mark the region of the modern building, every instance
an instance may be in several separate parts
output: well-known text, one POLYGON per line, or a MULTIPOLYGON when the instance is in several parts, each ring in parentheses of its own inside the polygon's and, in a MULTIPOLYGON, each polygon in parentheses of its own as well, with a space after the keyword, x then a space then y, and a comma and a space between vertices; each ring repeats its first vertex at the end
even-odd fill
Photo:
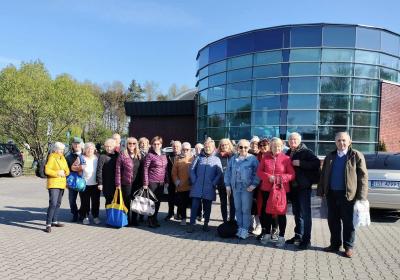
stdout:
POLYGON ((400 104, 399 70, 400 38, 398 34, 385 29, 358 25, 320 23, 279 26, 251 31, 227 37, 211 43, 202 48, 197 55, 198 68, 197 75, 197 141, 201 141, 207 136, 217 139, 227 137, 237 140, 243 138, 250 139, 253 134, 262 137, 278 136, 286 140, 289 133, 295 131, 299 132, 307 146, 321 155, 334 148, 334 136, 337 131, 348 131, 352 137, 355 148, 365 152, 377 151, 379 142, 383 141, 390 150, 400 151, 398 111, 400 104))

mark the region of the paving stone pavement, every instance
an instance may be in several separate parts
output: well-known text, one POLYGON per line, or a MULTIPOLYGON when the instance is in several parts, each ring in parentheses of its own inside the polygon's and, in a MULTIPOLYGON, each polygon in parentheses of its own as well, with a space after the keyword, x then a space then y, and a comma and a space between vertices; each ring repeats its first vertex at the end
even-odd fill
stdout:
MULTIPOLYGON (((244 241, 236 239, 220 239, 216 233, 216 226, 221 223, 218 203, 214 204, 212 211, 211 232, 205 233, 199 225, 193 234, 186 233, 184 226, 180 226, 178 221, 161 222, 161 228, 153 229, 144 226, 116 229, 93 225, 86 225, 68 222, 70 218, 67 193, 64 194, 60 215, 60 220, 67 223, 65 228, 53 228, 51 235, 43 232, 48 200, 48 196, 45 186, 45 180, 34 177, 24 177, 16 178, 0 177, 0 279, 89 279, 216 279, 388 279, 400 279, 400 216, 398 212, 378 212, 373 215, 373 222, 370 227, 358 229, 357 234, 355 256, 350 260, 338 254, 326 253, 321 250, 329 244, 329 233, 325 217, 326 211, 318 198, 313 198, 313 216, 312 249, 304 251, 298 251, 291 245, 281 249, 270 246, 262 246, 254 237, 244 241)), ((286 238, 292 238, 294 223, 293 216, 289 214, 286 238)), ((161 218, 165 216, 166 206, 164 202, 161 208, 161 218)), ((102 208, 100 216, 105 221, 105 212, 102 208)), ((103 209, 104 202, 103 197, 101 203, 103 209)))

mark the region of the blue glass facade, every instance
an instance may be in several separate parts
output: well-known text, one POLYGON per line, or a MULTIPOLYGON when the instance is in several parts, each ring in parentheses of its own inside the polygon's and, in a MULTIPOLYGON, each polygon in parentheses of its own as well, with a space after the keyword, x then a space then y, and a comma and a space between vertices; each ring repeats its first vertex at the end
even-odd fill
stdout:
POLYGON ((197 57, 198 66, 197 133, 198 141, 202 141, 206 135, 216 139, 227 137, 232 139, 249 138, 253 135, 264 137, 278 136, 285 139, 290 132, 296 131, 302 134, 303 140, 309 147, 321 155, 334 148, 334 132, 346 130, 350 132, 355 147, 364 152, 377 150, 379 126, 380 80, 400 82, 400 36, 387 30, 365 26, 336 24, 305 24, 299 25, 283 26, 257 30, 228 37, 212 43, 200 50, 197 57))

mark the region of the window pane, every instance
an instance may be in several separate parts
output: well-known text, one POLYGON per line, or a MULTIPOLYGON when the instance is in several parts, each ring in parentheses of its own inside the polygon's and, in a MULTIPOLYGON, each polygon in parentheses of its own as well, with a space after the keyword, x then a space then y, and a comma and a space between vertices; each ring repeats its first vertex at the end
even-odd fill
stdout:
POLYGON ((246 97, 250 97, 251 95, 252 86, 252 82, 250 81, 247 82, 235 83, 227 85, 227 98, 233 98, 246 97))
POLYGON ((274 63, 278 63, 282 61, 282 55, 281 51, 271 51, 269 52, 259 53, 255 54, 254 59, 254 65, 258 65, 274 63))
POLYGON ((275 126, 254 126, 252 129, 252 135, 256 135, 260 137, 261 138, 270 138, 274 137, 279 136, 279 127, 275 126))
POLYGON ((323 49, 322 52, 322 61, 333 62, 353 62, 354 58, 354 50, 340 49, 323 49))
POLYGON ((209 75, 212 75, 217 73, 222 72, 226 70, 226 60, 224 60, 213 64, 211 64, 208 66, 209 70, 209 75))
POLYGON ((232 82, 246 80, 250 80, 252 76, 252 68, 246 68, 237 70, 229 71, 228 74, 228 82, 232 82))
POLYGON ((288 95, 288 108, 293 109, 313 109, 317 108, 317 105, 318 95, 314 94, 315 95, 302 95, 298 94, 300 95, 288 95))
POLYGON ((347 110, 349 105, 349 96, 337 95, 320 95, 320 108, 323 109, 340 109, 347 110))
POLYGON ((358 110, 362 110, 377 111, 378 109, 378 98, 374 97, 364 96, 353 96, 353 109, 358 110))
POLYGON ((320 61, 321 55, 321 49, 297 49, 293 50, 290 50, 290 61, 320 61))
POLYGON ((222 128, 211 128, 207 129, 208 133, 208 135, 207 136, 212 138, 213 139, 221 139, 227 137, 225 136, 226 128, 224 127, 222 128))
MULTIPOLYGON (((321 156, 325 156, 329 153, 335 150, 336 150, 336 146, 334 142, 332 143, 318 143, 318 155, 321 156)), ((330 138, 329 140, 331 140, 330 138)))
POLYGON ((327 75, 346 76, 352 76, 353 72, 353 65, 350 63, 322 63, 321 70, 321 75, 327 75))
POLYGON ((209 85, 210 87, 218 85, 225 84, 226 82, 226 72, 225 72, 211 76, 209 76, 209 85))
POLYGON ((227 112, 248 111, 252 110, 251 109, 251 99, 249 98, 242 98, 240 99, 235 99, 227 100, 227 112))
POLYGON ((208 86, 208 78, 206 78, 204 79, 199 81, 198 88, 199 92, 200 91, 207 88, 208 86))
POLYGON ((281 79, 278 78, 276 79, 255 80, 254 82, 254 95, 277 94, 281 93, 281 79))
POLYGON ((242 34, 238 36, 232 37, 227 39, 228 45, 228 56, 234 56, 247 53, 250 53, 254 51, 254 34, 255 33, 251 32, 246 34, 242 34))
POLYGON ((364 153, 368 153, 375 152, 376 150, 376 146, 378 145, 374 144, 357 143, 352 143, 352 146, 359 151, 363 152, 364 153))
POLYGON ((202 104, 207 102, 207 92, 208 94, 207 90, 202 90, 204 91, 199 92, 199 104, 202 104))
POLYGON ((227 42, 226 40, 222 40, 217 42, 216 42, 209 46, 209 63, 212 63, 226 58, 227 54, 227 42))
POLYGON ((205 78, 207 75, 208 77, 208 67, 204 67, 206 68, 202 68, 199 72, 198 77, 199 80, 205 78))
POLYGON ((208 91, 208 97, 207 95, 208 101, 213 101, 218 100, 225 99, 225 86, 216 86, 218 87, 209 88, 208 91))
POLYGON ((198 59, 198 68, 202 68, 203 67, 209 63, 209 49, 207 46, 206 48, 200 51, 198 59))
POLYGON ((319 92, 318 77, 298 77, 300 78, 294 77, 296 78, 289 78, 289 93, 317 93, 319 92))
POLYGON ((321 46, 321 41, 322 35, 321 28, 320 26, 314 27, 316 26, 311 26, 307 27, 292 27, 291 30, 290 34, 291 42, 291 47, 308 47, 321 46))
POLYGON ((295 111, 290 110, 287 114, 287 124, 290 125, 316 125, 317 123, 316 111, 295 111))
POLYGON ((274 65, 270 65, 264 66, 254 67, 254 75, 253 73, 254 78, 264 78, 281 76, 281 64, 272 64, 274 65))
POLYGON ((250 135, 251 129, 251 127, 249 126, 247 127, 230 127, 228 132, 228 136, 229 138, 234 140, 245 139, 250 139, 251 137, 251 133, 250 135))
POLYGON ((321 80, 321 93, 350 93, 351 91, 351 78, 333 77, 322 77, 321 80))
POLYGON ((378 67, 376 66, 367 65, 359 64, 355 64, 355 76, 363 77, 376 78, 378 77, 378 67))
MULTIPOLYGON (((326 141, 335 141, 335 137, 336 133, 340 132, 344 132, 347 131, 347 130, 346 126, 337 127, 327 126, 320 126, 319 129, 319 140, 326 141)), ((336 148, 335 146, 334 150, 336 148)), ((332 148, 331 152, 333 150, 332 148)))
POLYGON ((380 54, 380 65, 381 65, 392 68, 397 69, 398 67, 398 58, 393 57, 388 55, 380 54))
POLYGON ((382 68, 381 66, 380 71, 380 77, 381 79, 390 81, 397 82, 398 76, 398 72, 394 70, 386 69, 388 68, 382 68))
POLYGON ((295 132, 299 133, 302 137, 302 140, 316 140, 316 126, 290 126, 288 127, 287 128, 287 135, 288 137, 290 133, 295 132))
POLYGON ((299 75, 319 75, 320 71, 320 64, 318 63, 292 63, 290 64, 289 65, 289 74, 290 76, 299 75))
POLYGON ((378 86, 378 81, 374 80, 360 79, 354 79, 353 94, 375 95, 379 95, 378 86))
POLYGON ((246 55, 244 56, 236 57, 228 59, 228 70, 236 69, 241 68, 248 67, 252 66, 253 55, 246 55))
POLYGON ((286 29, 282 28, 277 28, 279 29, 265 30, 259 31, 255 33, 255 51, 270 50, 275 49, 279 49, 283 47, 283 34, 286 29))
MULTIPOLYGON (((340 112, 324 111, 320 111, 320 124, 323 125, 347 125, 347 112, 340 112)), ((332 138, 334 138, 334 135, 331 135, 332 138)))
POLYGON ((378 53, 367 51, 356 50, 355 53, 355 62, 365 63, 372 64, 378 64, 379 62, 379 53, 378 53))
POLYGON ((225 126, 225 114, 217 114, 219 115, 214 115, 208 116, 208 126, 211 127, 221 127, 225 126))
POLYGON ((251 123, 251 113, 249 112, 238 112, 240 113, 227 114, 227 126, 249 126, 251 123))
POLYGON ((400 40, 398 36, 391 34, 387 32, 381 32, 381 50, 388 53, 398 56, 399 54, 399 52, 400 40))
POLYGON ((198 127, 199 129, 204 128, 208 127, 207 126, 207 117, 202 117, 198 118, 198 127))
POLYGON ((352 133, 352 141, 375 142, 377 138, 377 129, 373 128, 353 128, 351 129, 352 133))
POLYGON ((376 113, 362 112, 354 112, 352 113, 353 119, 353 125, 360 126, 377 126, 377 115, 376 113))
POLYGON ((269 110, 280 109, 281 107, 280 95, 269 95, 269 96, 261 97, 257 97, 253 98, 252 102, 252 106, 253 110, 269 110))
POLYGON ((224 113, 225 111, 225 100, 221 101, 213 102, 208 103, 208 115, 215 114, 224 113))
POLYGON ((323 45, 325 46, 338 47, 354 47, 355 45, 356 32, 354 27, 329 26, 324 26, 323 29, 323 45))
POLYGON ((252 114, 252 125, 279 125, 280 123, 280 111, 253 111, 252 114))
POLYGON ((371 49, 378 50, 380 49, 380 31, 372 29, 363 28, 357 27, 357 41, 356 46, 359 48, 371 49))
POLYGON ((204 105, 200 105, 198 108, 199 116, 207 115, 207 106, 208 108, 207 104, 202 104, 204 105))

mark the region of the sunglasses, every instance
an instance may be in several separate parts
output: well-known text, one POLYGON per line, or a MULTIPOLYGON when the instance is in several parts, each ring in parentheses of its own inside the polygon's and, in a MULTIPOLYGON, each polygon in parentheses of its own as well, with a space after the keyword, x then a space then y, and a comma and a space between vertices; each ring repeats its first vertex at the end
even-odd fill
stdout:
POLYGON ((128 145, 136 145, 138 143, 134 142, 129 142, 128 145))
POLYGON ((260 144, 259 146, 263 147, 270 146, 268 144, 260 144))
POLYGON ((249 147, 247 146, 239 146, 239 149, 249 149, 249 147))

